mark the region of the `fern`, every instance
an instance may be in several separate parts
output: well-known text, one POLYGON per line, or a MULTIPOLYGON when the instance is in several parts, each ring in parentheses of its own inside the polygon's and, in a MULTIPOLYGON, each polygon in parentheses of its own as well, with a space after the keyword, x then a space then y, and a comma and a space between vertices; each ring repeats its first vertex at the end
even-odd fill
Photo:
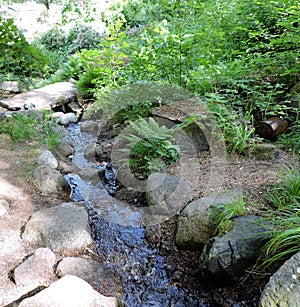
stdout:
POLYGON ((147 120, 143 118, 139 118, 139 120, 135 122, 129 121, 129 129, 130 133, 123 135, 123 139, 129 142, 127 147, 121 150, 129 155, 129 160, 125 162, 131 167, 135 168, 144 174, 149 175, 152 169, 158 171, 164 168, 166 165, 174 163, 178 161, 180 156, 179 157, 180 148, 172 143, 175 139, 174 138, 175 127, 170 129, 165 126, 160 126, 152 117, 147 120))

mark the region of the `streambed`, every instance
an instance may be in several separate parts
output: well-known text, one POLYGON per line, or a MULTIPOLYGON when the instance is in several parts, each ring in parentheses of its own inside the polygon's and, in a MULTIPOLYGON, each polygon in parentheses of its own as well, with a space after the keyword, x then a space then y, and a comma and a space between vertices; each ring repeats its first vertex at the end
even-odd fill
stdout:
MULTIPOLYGON (((150 247, 146 239, 145 228, 141 226, 141 218, 142 214, 137 207, 115 198, 109 192, 109 187, 105 186, 105 182, 99 178, 97 184, 92 184, 80 178, 76 173, 65 175, 72 188, 72 200, 84 202, 88 211, 93 238, 98 248, 99 255, 106 266, 121 278, 124 293, 122 299, 124 306, 212 306, 207 299, 199 295, 199 289, 192 289, 173 279, 172 272, 176 271, 166 256, 162 255, 158 249, 150 247)), ((87 145, 95 140, 93 136, 87 133, 81 133, 79 125, 72 124, 67 126, 74 145, 73 163, 80 169, 87 167, 97 168, 101 172, 105 172, 106 165, 100 166, 88 161, 84 157, 84 151, 87 145)))

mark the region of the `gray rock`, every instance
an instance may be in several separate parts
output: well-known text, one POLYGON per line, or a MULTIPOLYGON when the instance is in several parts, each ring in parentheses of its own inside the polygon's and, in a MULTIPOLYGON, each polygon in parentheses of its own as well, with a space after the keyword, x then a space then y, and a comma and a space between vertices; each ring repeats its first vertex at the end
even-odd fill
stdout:
POLYGON ((77 118, 75 114, 73 113, 63 113, 61 116, 56 119, 56 123, 62 125, 67 125, 71 123, 75 123, 77 122, 77 118))
POLYGON ((276 145, 272 144, 250 144, 245 147, 245 153, 249 158, 264 161, 278 161, 283 155, 283 151, 279 149, 276 145))
POLYGON ((203 277, 209 279, 213 279, 221 283, 242 275, 247 268, 254 264, 258 257, 260 249, 265 243, 266 236, 265 233, 267 229, 267 223, 263 221, 260 217, 252 216, 242 216, 234 219, 234 228, 221 237, 215 237, 207 243, 200 257, 200 262, 199 270, 203 277))
POLYGON ((8 112, 0 110, 0 120, 4 120, 7 116, 7 114, 8 112))
POLYGON ((60 142, 55 149, 55 153, 56 152, 60 155, 64 157, 68 157, 72 155, 74 152, 74 148, 70 143, 69 141, 65 140, 64 140, 60 142))
POLYGON ((217 205, 224 204, 229 204, 236 200, 242 196, 242 192, 235 190, 229 190, 221 192, 205 197, 203 197, 188 204, 182 211, 178 219, 176 235, 176 243, 179 247, 192 250, 198 250, 202 248, 207 242, 214 232, 209 223, 209 214, 212 208, 217 205))
POLYGON ((49 286, 51 281, 55 280, 54 267, 56 261, 56 257, 54 253, 50 249, 46 248, 38 248, 32 256, 27 259, 17 267, 15 269, 13 274, 15 282, 17 286, 26 286, 26 289, 28 292, 40 286, 49 286))
POLYGON ((69 196, 71 192, 71 188, 70 186, 62 174, 58 171, 49 167, 45 166, 39 166, 34 172, 33 177, 35 182, 42 193, 46 195, 55 193, 56 194, 63 194, 69 196))
POLYGON ((73 275, 78 277, 84 280, 90 284, 94 289, 101 289, 105 284, 110 277, 110 273, 104 268, 102 264, 95 260, 91 259, 82 258, 76 257, 66 257, 58 264, 56 272, 57 276, 62 277, 66 275, 73 275))
POLYGON ((0 89, 3 91, 11 93, 20 93, 19 85, 17 81, 4 81, 2 84, 0 89))
POLYGON ((85 120, 87 121, 82 121, 80 124, 80 128, 81 132, 85 132, 95 134, 99 133, 99 126, 98 122, 89 120, 85 120))
POLYGON ((90 143, 86 148, 84 152, 84 156, 87 160, 92 161, 94 161, 96 157, 97 157, 101 156, 102 152, 101 147, 99 144, 95 143, 90 143))
POLYGON ((284 263, 270 279, 265 287, 260 300, 259 307, 263 307, 276 306, 284 307, 299 306, 300 298, 300 253, 297 253, 284 263))
POLYGON ((43 290, 37 294, 31 297, 24 300, 20 303, 19 307, 32 307, 34 306, 51 307, 117 307, 117 300, 112 297, 106 297, 102 295, 93 289, 88 283, 81 279, 75 276, 68 275, 55 282, 48 288, 43 290))
POLYGON ((99 170, 95 168, 89 167, 85 168, 83 168, 83 169, 79 171, 78 175, 83 179, 87 181, 94 182, 99 182, 100 179, 99 174, 99 170))
POLYGON ((47 247, 54 251, 61 252, 65 250, 70 251, 75 251, 85 247, 92 243, 91 233, 88 221, 88 216, 86 210, 77 203, 64 203, 64 204, 54 207, 38 211, 34 213, 26 224, 22 234, 22 238, 32 244, 42 247, 47 247))
POLYGON ((58 162, 54 155, 48 150, 44 150, 37 159, 37 163, 40 165, 43 165, 49 167, 53 169, 56 169, 58 166, 58 162))
POLYGON ((62 174, 66 174, 71 173, 74 171, 74 165, 71 163, 70 163, 63 161, 59 161, 58 169, 62 174))
POLYGON ((150 208, 153 214, 159 215, 163 215, 169 217, 175 214, 183 208, 187 204, 190 199, 189 188, 188 184, 184 181, 174 176, 168 174, 162 173, 152 173, 149 177, 147 182, 146 191, 146 196, 147 204, 150 208))
POLYGON ((0 106, 12 111, 21 110, 26 103, 33 103, 37 110, 42 110, 46 109, 50 110, 56 107, 64 105, 69 103, 77 99, 77 93, 76 88, 73 83, 67 82, 59 82, 57 83, 51 84, 38 89, 15 95, 14 97, 0 100, 0 106))
POLYGON ((10 206, 8 201, 5 199, 0 199, 0 216, 1 216, 5 215, 8 211, 10 206))

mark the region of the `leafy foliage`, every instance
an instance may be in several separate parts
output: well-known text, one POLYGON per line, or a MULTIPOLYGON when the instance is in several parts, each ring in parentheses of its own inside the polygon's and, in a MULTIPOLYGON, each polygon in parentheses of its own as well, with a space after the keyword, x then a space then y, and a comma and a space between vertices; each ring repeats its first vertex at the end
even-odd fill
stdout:
POLYGON ((270 266, 287 259, 290 256, 300 250, 300 216, 299 212, 300 200, 300 174, 298 170, 294 169, 289 169, 280 175, 281 182, 273 187, 268 194, 268 198, 272 207, 271 211, 269 213, 270 218, 266 218, 271 222, 271 228, 268 234, 270 238, 264 247, 264 250, 266 259, 263 264, 266 267, 270 266))
POLYGON ((167 164, 171 164, 177 162, 179 159, 179 147, 171 143, 174 139, 173 135, 176 129, 169 129, 164 126, 160 126, 154 119, 150 117, 148 122, 145 118, 140 118, 137 122, 129 121, 129 133, 124 134, 123 138, 129 142, 128 147, 122 150, 129 154, 130 158, 128 162, 130 167, 136 168, 144 174, 148 175, 154 170, 158 171, 164 169, 167 164))
POLYGON ((13 19, 5 19, 0 16, 0 66, 2 77, 6 75, 15 76, 21 75, 27 77, 41 76, 43 69, 47 63, 47 57, 38 49, 33 45, 28 43, 26 39, 22 33, 20 33, 18 29, 15 25, 13 19))
POLYGON ((41 142, 40 146, 41 145, 45 145, 49 149, 54 149, 58 144, 60 136, 58 132, 55 132, 54 123, 46 119, 40 122, 34 114, 29 114, 15 113, 10 117, 5 120, 0 122, 0 134, 5 133, 11 136, 13 141, 18 142, 24 142, 28 140, 37 141, 41 142))
POLYGON ((220 204, 213 207, 209 214, 209 220, 212 226, 214 227, 215 231, 215 235, 221 235, 227 232, 232 229, 233 225, 233 218, 244 214, 246 210, 244 201, 243 197, 240 197, 240 198, 236 200, 229 204, 220 204))

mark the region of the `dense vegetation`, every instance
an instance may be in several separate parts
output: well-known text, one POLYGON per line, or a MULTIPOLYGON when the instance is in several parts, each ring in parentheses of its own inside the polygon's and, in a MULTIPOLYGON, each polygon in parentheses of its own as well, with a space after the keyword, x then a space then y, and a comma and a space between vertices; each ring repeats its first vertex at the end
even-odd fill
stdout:
MULTIPOLYGON (((299 156, 300 152, 299 95, 300 91, 300 26, 299 21, 300 5, 298 0, 271 0, 267 1, 253 0, 185 0, 129 0, 116 2, 101 17, 108 29, 106 33, 98 34, 88 23, 99 18, 92 1, 86 1, 85 10, 81 10, 75 1, 64 1, 62 22, 30 44, 14 25, 12 20, 0 16, 0 57, 1 79, 19 80, 28 86, 29 78, 37 84, 75 79, 83 98, 94 101, 92 112, 100 108, 112 112, 117 104, 124 106, 124 99, 127 103, 125 112, 117 108, 119 115, 130 124, 133 119, 127 116, 144 116, 151 106, 163 103, 174 94, 183 90, 200 97, 215 116, 223 132, 228 152, 244 153, 245 146, 250 142, 260 142, 253 129, 255 122, 273 116, 282 116, 290 122, 287 133, 279 137, 278 143, 299 156), (64 28, 66 24, 71 25, 66 32, 64 28)), ((299 182, 293 193, 293 201, 284 209, 274 202, 276 198, 281 199, 286 190, 276 187, 272 203, 277 216, 283 216, 287 222, 278 227, 281 236, 283 229, 299 229, 299 219, 286 219, 287 212, 294 216, 299 210, 299 182)), ((169 141, 171 134, 162 141, 164 152, 159 158, 169 156, 176 162, 177 154, 169 141)), ((282 244, 275 238, 267 248, 267 254, 274 254, 273 246, 282 244)), ((136 156, 148 150, 135 144, 136 156)), ((141 168, 149 171, 147 156, 141 168)), ((292 243, 293 251, 300 249, 297 240, 292 243)), ((296 182, 300 172, 292 176, 296 182)), ((153 155, 160 151, 156 145, 153 155)), ((150 122, 142 121, 145 128, 150 122)), ((298 233, 292 235, 298 239, 298 233)))

